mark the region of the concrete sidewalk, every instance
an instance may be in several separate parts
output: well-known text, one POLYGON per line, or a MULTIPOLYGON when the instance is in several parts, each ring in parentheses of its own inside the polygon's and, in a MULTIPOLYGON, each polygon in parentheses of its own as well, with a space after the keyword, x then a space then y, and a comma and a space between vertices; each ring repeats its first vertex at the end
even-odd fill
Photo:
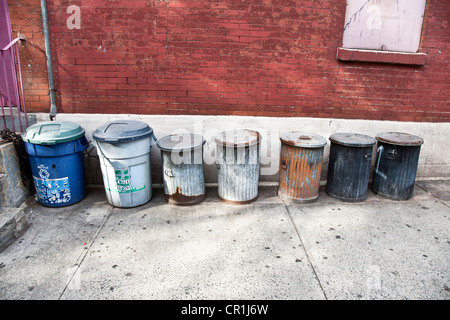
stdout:
POLYGON ((30 228, 0 254, 0 299, 224 299, 287 299, 431 299, 448 300, 450 296, 450 181, 417 182, 413 199, 406 201, 393 201, 378 197, 369 191, 368 200, 360 203, 344 203, 328 196, 321 190, 319 201, 309 204, 285 204, 276 196, 276 187, 261 187, 258 201, 241 207, 218 201, 215 188, 208 188, 207 198, 203 203, 190 207, 175 207, 167 204, 160 189, 154 189, 153 199, 143 206, 127 209, 113 208, 107 203, 103 189, 88 189, 88 195, 81 203, 65 208, 46 208, 29 199, 24 207, 30 228))

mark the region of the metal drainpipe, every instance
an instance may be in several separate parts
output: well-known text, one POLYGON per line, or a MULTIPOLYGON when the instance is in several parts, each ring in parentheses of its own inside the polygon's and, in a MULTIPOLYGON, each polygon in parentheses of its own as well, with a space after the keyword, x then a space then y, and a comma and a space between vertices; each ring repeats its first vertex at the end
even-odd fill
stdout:
POLYGON ((57 110, 56 105, 55 93, 53 73, 52 58, 51 53, 49 33, 47 9, 46 0, 41 0, 41 8, 42 12, 43 24, 45 43, 46 58, 49 83, 50 97, 51 102, 50 115, 50 120, 53 120, 56 115, 57 110))

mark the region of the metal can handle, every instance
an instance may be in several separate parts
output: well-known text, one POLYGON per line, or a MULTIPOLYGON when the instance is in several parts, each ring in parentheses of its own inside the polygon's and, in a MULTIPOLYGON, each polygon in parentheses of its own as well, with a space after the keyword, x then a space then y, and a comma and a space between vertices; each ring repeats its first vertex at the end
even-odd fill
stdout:
POLYGON ((286 170, 287 168, 287 164, 285 159, 282 159, 281 162, 281 169, 286 170))
POLYGON ((166 176, 167 175, 169 177, 174 177, 174 174, 172 170, 168 169, 167 168, 164 172, 166 176))
POLYGON ((156 144, 157 143, 157 139, 153 132, 152 131, 151 136, 152 140, 150 145, 152 146, 156 144))
POLYGON ((397 153, 395 149, 391 149, 393 150, 388 151, 386 157, 391 160, 395 160, 397 157, 396 158, 397 154, 397 153))

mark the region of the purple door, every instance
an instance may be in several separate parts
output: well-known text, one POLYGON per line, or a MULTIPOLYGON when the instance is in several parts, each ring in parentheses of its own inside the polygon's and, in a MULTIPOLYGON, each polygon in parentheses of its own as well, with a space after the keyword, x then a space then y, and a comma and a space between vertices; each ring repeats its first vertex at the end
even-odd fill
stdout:
POLYGON ((15 60, 13 46, 8 50, 3 50, 12 40, 12 33, 8 8, 6 0, 0 0, 0 105, 7 106, 18 106, 18 90, 17 75, 15 65, 15 60))

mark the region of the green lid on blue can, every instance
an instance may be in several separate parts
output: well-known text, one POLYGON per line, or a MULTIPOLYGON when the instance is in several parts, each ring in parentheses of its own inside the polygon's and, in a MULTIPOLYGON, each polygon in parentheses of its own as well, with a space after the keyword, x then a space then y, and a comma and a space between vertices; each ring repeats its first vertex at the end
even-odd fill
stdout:
POLYGON ((85 135, 85 130, 78 124, 73 122, 67 121, 48 121, 34 124, 29 127, 22 133, 22 137, 23 141, 34 144, 43 145, 53 145, 72 141, 82 137, 85 135))

